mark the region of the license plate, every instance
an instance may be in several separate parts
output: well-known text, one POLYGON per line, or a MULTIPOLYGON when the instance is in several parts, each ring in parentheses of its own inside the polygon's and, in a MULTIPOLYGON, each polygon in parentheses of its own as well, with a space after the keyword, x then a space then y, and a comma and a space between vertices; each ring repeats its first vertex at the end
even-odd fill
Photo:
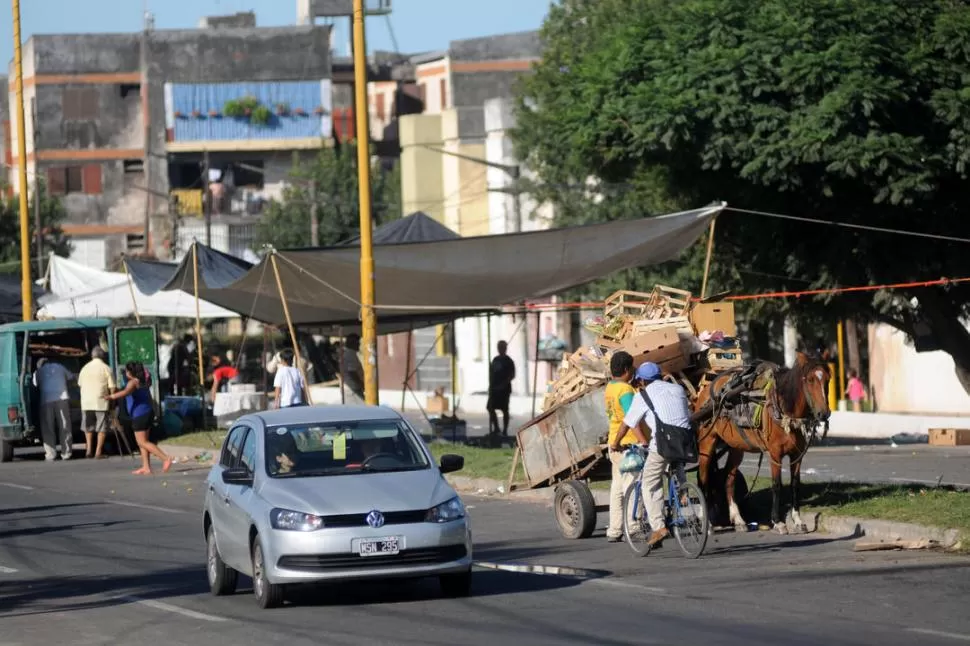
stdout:
POLYGON ((366 539, 358 539, 357 544, 357 553, 362 557, 388 555, 397 555, 400 551, 400 537, 382 537, 384 538, 366 539))

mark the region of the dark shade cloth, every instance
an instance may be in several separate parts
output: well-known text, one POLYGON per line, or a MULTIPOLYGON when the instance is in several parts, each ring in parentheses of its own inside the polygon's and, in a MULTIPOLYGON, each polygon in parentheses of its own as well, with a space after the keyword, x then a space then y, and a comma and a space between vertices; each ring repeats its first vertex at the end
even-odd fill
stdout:
MULTIPOLYGON (((376 245, 410 242, 427 242, 457 239, 459 235, 423 212, 418 211, 399 219, 384 224, 374 230, 372 234, 372 243, 376 245)), ((359 245, 360 238, 357 236, 348 241, 346 245, 359 245)))
MULTIPOLYGON (((142 292, 148 295, 161 291, 181 290, 190 294, 194 293, 194 266, 193 251, 189 251, 180 263, 170 263, 139 260, 131 258, 125 258, 127 270, 133 281, 142 292)), ((242 277, 254 266, 250 262, 197 243, 195 245, 198 254, 199 289, 219 289, 232 284, 242 277)))
MULTIPOLYGON (((405 331, 496 310, 501 306, 553 295, 628 268, 649 266, 673 260, 704 233, 712 217, 724 207, 720 205, 669 215, 575 227, 499 235, 375 245, 374 254, 378 333, 405 331)), ((340 329, 346 334, 360 329, 360 249, 343 245, 337 247, 278 251, 274 254, 293 324, 340 329)), ((200 261, 200 298, 265 323, 281 324, 286 321, 270 256, 233 282, 218 281, 204 276, 203 247, 198 244, 200 261)), ((163 289, 183 289, 192 294, 191 252, 163 289)))

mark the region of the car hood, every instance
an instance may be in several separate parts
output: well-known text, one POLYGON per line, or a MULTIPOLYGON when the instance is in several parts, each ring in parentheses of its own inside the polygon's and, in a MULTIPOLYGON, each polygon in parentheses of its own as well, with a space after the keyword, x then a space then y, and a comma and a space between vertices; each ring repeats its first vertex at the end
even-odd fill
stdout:
POLYGON ((381 473, 366 473, 335 476, 273 479, 266 478, 257 492, 270 506, 324 516, 363 513, 376 509, 383 512, 398 511, 424 510, 446 501, 456 495, 437 469, 428 469, 420 471, 381 473))

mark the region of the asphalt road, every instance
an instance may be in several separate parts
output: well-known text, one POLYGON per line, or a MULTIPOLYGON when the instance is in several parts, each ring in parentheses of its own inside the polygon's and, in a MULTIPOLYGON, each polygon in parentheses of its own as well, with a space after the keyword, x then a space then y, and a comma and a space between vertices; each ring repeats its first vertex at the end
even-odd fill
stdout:
POLYGON ((672 541, 645 559, 636 559, 624 545, 607 544, 601 535, 585 541, 567 541, 557 536, 550 509, 531 504, 468 498, 476 540, 477 572, 471 599, 441 600, 435 582, 345 585, 296 591, 285 608, 259 611, 244 580, 237 596, 213 599, 206 588, 200 514, 204 470, 194 469, 151 478, 130 477, 131 462, 117 458, 105 461, 44 462, 25 459, 0 467, 0 643, 4 645, 90 644, 355 644, 490 645, 498 643, 617 645, 663 643, 746 644, 956 644, 970 640, 970 618, 964 608, 970 585, 970 559, 931 553, 852 553, 849 538, 818 534, 783 538, 770 533, 718 534, 703 559, 684 560, 672 541), (574 568, 567 576, 490 569, 523 564, 574 568))

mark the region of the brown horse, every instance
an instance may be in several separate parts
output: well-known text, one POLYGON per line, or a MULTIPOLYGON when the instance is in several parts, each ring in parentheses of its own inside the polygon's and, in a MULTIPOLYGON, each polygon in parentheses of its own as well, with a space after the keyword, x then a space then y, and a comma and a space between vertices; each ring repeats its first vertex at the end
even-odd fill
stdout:
POLYGON ((728 456, 725 486, 731 522, 739 529, 746 527, 734 498, 735 479, 745 452, 767 454, 771 462, 772 492, 771 522, 776 530, 784 534, 787 530, 780 508, 782 481, 782 460, 789 457, 793 523, 803 531, 807 530, 799 515, 799 492, 801 461, 807 451, 818 424, 830 418, 827 391, 830 374, 826 364, 803 353, 798 353, 795 365, 785 369, 768 363, 757 364, 759 376, 755 386, 762 398, 760 405, 750 400, 742 410, 750 412, 747 423, 737 424, 724 410, 738 399, 727 390, 745 390, 745 385, 739 385, 739 369, 720 374, 699 392, 695 404, 695 418, 700 418, 698 427, 699 461, 698 475, 702 489, 708 489, 709 470, 716 461, 716 451, 721 441, 727 446, 728 456))

